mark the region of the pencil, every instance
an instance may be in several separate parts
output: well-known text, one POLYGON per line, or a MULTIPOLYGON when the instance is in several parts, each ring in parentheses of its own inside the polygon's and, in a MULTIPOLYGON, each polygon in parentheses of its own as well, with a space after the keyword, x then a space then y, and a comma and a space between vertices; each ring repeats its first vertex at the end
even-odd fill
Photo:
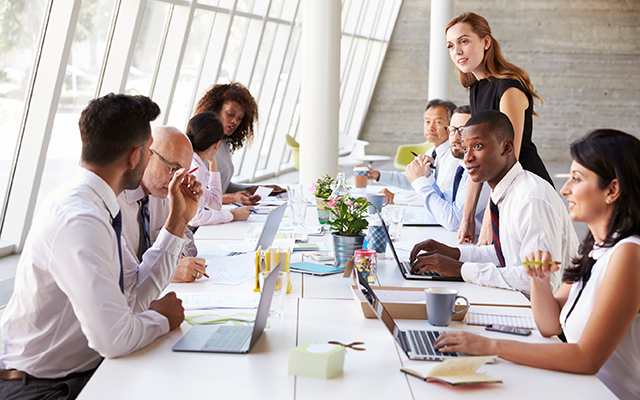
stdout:
MULTIPOLYGON (((521 264, 524 265, 540 265, 543 263, 540 261, 525 261, 521 264)), ((552 265, 559 265, 562 263, 558 261, 550 261, 549 264, 552 265)))
MULTIPOLYGON (((416 152, 410 151, 413 156, 414 154, 414 157, 418 157, 418 154, 414 153, 416 152)), ((435 165, 430 163, 429 165, 430 165, 432 169, 436 169, 436 166, 435 165)))
MULTIPOLYGON (((249 213, 257 214, 257 211, 253 210, 254 209, 248 210, 251 212, 249 213)), ((242 205, 238 203, 234 203, 234 205, 238 207, 242 207, 242 205)))
POLYGON ((196 171, 199 167, 196 167, 191 170, 189 172, 188 170, 188 174, 190 174, 196 171))

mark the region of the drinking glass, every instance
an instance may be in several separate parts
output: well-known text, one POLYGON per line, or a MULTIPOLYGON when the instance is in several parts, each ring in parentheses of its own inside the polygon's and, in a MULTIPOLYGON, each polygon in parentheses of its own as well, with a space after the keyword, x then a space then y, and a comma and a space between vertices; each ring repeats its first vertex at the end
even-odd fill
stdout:
MULTIPOLYGON (((284 298, 287 290, 289 274, 286 272, 278 272, 275 288, 269 312, 269 316, 274 317, 279 317, 283 315, 284 305, 284 298)), ((259 280, 260 288, 263 287, 265 278, 269 275, 270 271, 262 271, 259 275, 259 280)))
POLYGON ((297 226, 304 227, 306 215, 307 205, 307 200, 304 195, 304 186, 301 184, 294 185, 287 185, 288 198, 288 202, 292 212, 293 220, 293 224, 297 226))
POLYGON ((389 232, 392 240, 396 240, 400 237, 402 232, 403 220, 405 211, 405 207, 397 205, 390 205, 383 209, 385 213, 390 222, 389 232))

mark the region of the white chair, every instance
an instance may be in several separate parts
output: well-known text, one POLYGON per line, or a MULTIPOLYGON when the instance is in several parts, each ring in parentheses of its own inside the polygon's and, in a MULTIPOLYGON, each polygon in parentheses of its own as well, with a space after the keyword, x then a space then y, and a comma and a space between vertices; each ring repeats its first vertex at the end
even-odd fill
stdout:
POLYGON ((384 162, 390 160, 391 156, 379 155, 369 155, 365 154, 365 148, 370 142, 350 138, 346 135, 340 135, 341 144, 340 148, 341 150, 340 154, 343 155, 343 149, 350 149, 346 155, 339 157, 339 165, 344 167, 353 166, 358 164, 367 163, 371 168, 374 162, 384 162), (342 146, 343 142, 346 146, 342 146))

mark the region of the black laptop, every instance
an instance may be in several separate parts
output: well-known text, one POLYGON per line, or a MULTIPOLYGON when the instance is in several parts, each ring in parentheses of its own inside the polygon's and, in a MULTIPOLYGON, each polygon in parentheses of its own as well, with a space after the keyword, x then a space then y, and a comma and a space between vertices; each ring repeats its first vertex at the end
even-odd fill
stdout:
MULTIPOLYGON (((462 277, 446 277, 434 271, 426 271, 420 274, 411 273, 412 264, 407 261, 400 261, 385 223, 382 223, 383 229, 394 258, 399 269, 405 279, 410 280, 418 280, 441 281, 463 281, 462 277)), ((383 221, 382 217, 379 211, 377 213, 381 220, 383 221)))

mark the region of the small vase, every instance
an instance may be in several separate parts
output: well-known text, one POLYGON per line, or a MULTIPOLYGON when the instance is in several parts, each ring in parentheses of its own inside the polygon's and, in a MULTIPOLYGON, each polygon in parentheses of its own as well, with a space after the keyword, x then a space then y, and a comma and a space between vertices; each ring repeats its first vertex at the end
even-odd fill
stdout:
POLYGON ((320 224, 327 224, 331 217, 331 215, 330 211, 324 209, 327 207, 328 202, 324 199, 316 197, 317 208, 318 218, 320 224))
POLYGON ((344 236, 333 233, 333 238, 335 258, 334 266, 344 268, 350 258, 354 256, 355 251, 363 248, 365 236, 364 235, 354 236, 344 236))

